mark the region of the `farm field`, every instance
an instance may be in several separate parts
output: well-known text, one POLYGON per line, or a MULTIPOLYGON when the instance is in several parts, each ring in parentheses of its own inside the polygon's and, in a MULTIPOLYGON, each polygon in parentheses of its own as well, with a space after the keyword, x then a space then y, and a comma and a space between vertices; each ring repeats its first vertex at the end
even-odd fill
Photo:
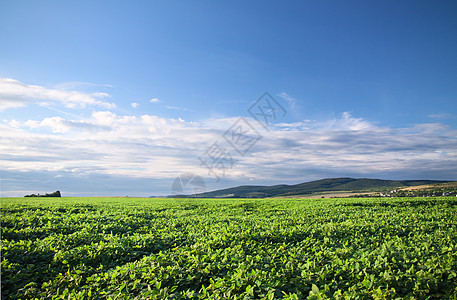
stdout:
POLYGON ((56 298, 63 299, 310 299, 330 298, 335 299, 392 299, 396 298, 417 299, 457 299, 457 197, 435 197, 431 198, 285 199, 181 199, 131 198, 1 198, 1 277, 2 299, 56 298))

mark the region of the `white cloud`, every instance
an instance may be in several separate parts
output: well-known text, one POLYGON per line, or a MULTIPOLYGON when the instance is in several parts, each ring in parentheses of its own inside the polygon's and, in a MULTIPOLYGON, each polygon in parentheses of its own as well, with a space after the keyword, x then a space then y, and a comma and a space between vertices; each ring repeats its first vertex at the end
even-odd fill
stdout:
POLYGON ((93 121, 97 124, 105 126, 112 126, 113 123, 117 117, 118 116, 114 113, 109 111, 95 111, 97 112, 93 112, 92 115, 93 121))
POLYGON ((21 99, 19 98, 6 95, 2 95, 0 90, 0 111, 3 111, 7 109, 14 108, 19 108, 28 105, 31 101, 27 99, 21 99))
POLYGON ((157 98, 152 98, 152 100, 151 98, 149 102, 154 103, 160 102, 161 101, 157 98))
POLYGON ((97 124, 80 121, 67 120, 60 117, 50 117, 44 119, 40 122, 35 120, 29 120, 25 122, 25 125, 33 129, 46 127, 51 128, 53 133, 65 133, 74 130, 92 131, 97 130, 106 130, 109 128, 101 124, 97 124))
POLYGON ((231 104, 241 104, 239 103, 248 104, 249 102, 250 101, 239 99, 237 100, 233 99, 229 100, 231 99, 222 99, 224 100, 219 100, 218 103, 231 104))
POLYGON ((330 121, 329 127, 338 130, 364 130, 373 127, 375 127, 367 121, 361 118, 353 118, 349 112, 343 112, 340 118, 336 118, 330 121))
POLYGON ((57 89, 62 90, 60 89, 67 90, 74 90, 80 88, 93 88, 106 87, 111 88, 114 86, 107 84, 99 84, 86 82, 74 81, 72 82, 68 82, 57 85, 56 88, 57 89))
POLYGON ((132 109, 133 108, 137 108, 139 105, 139 103, 133 102, 131 104, 132 109))
POLYGON ((455 119, 456 117, 456 116, 449 113, 440 113, 436 114, 431 114, 427 116, 431 118, 442 119, 455 119))
POLYGON ((90 93, 81 92, 79 91, 47 88, 42 86, 26 84, 14 79, 4 78, 0 78, 0 111, 11 108, 16 108, 25 106, 31 103, 35 103, 45 105, 49 105, 49 101, 60 103, 69 108, 79 107, 83 108, 89 105, 92 106, 98 106, 106 108, 114 108, 115 104, 102 100, 110 97, 110 95, 102 92, 90 93))
POLYGON ((194 111, 189 109, 180 107, 172 106, 166 106, 167 109, 173 110, 186 111, 190 112, 194 112, 194 111))
MULTIPOLYGON (((109 111, 94 111, 91 116, 81 120, 73 120, 60 117, 45 118, 41 120, 29 120, 21 126, 9 120, 0 123, 0 147, 2 169, 13 172, 54 172, 82 177, 99 175, 124 176, 131 178, 145 178, 172 179, 182 173, 190 172, 203 176, 210 182, 216 181, 199 160, 214 142, 230 153, 234 160, 233 169, 227 170, 225 179, 234 184, 243 184, 252 177, 256 180, 280 183, 292 183, 332 176, 362 176, 375 177, 379 175, 394 177, 398 179, 420 177, 424 174, 434 174, 440 178, 457 176, 457 132, 441 124, 420 124, 409 128, 397 129, 376 126, 361 118, 354 118, 347 112, 328 122, 308 121, 278 124, 268 132, 262 131, 262 137, 244 157, 240 155, 223 139, 223 134, 238 118, 213 119, 200 123, 190 122, 180 119, 168 119, 150 115, 135 116, 119 115, 109 111)), ((254 120, 246 118, 249 123, 256 124, 254 120)))
POLYGON ((9 126, 11 126, 13 128, 19 128, 20 126, 20 122, 16 121, 18 120, 13 119, 12 120, 8 122, 9 126))
POLYGON ((290 96, 286 93, 284 92, 282 92, 276 95, 286 100, 291 108, 294 109, 295 107, 296 99, 290 96))

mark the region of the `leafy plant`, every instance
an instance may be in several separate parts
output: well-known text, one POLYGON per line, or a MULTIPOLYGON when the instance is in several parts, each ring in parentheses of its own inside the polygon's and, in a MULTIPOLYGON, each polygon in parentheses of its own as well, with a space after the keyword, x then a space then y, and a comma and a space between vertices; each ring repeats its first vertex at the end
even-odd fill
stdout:
POLYGON ((2 299, 48 298, 95 299, 261 299, 431 298, 455 298, 457 286, 457 201, 449 196, 432 198, 358 199, 191 199, 83 198, 27 199, 3 198, 1 207, 2 267, 2 299))

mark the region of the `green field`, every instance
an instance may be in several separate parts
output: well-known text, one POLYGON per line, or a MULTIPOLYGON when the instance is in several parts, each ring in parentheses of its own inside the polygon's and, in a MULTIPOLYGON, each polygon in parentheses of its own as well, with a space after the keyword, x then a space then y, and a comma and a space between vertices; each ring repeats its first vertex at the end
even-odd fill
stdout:
POLYGON ((73 299, 274 299, 318 299, 322 298, 345 299, 391 299, 395 298, 424 299, 457 299, 457 197, 438 197, 434 198, 358 199, 239 199, 152 199, 122 198, 1 198, 1 232, 2 246, 1 269, 2 299, 56 298, 73 299))

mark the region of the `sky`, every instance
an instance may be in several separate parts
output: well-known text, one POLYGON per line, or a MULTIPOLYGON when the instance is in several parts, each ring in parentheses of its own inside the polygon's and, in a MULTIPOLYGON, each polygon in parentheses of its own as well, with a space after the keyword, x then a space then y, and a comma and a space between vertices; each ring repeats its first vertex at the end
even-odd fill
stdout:
POLYGON ((292 184, 332 177, 457 180, 457 3, 453 1, 227 1, 7 1, 0 1, 0 195, 6 197, 60 190, 63 196, 132 196, 171 195, 181 189, 185 193, 244 185, 292 184))

